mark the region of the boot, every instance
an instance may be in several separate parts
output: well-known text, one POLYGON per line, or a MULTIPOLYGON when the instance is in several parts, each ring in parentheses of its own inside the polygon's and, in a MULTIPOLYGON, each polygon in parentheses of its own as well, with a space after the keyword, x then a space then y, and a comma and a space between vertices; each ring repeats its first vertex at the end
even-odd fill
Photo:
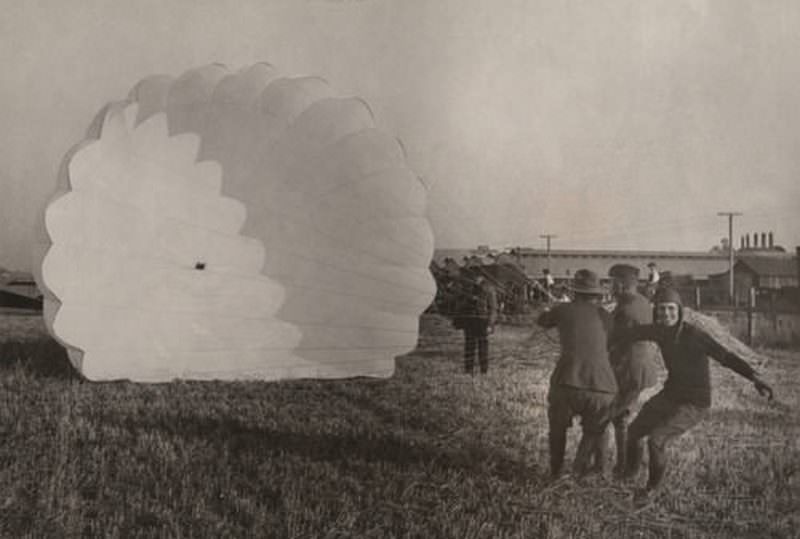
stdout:
POLYGON ((619 477, 623 476, 626 470, 627 464, 627 424, 623 421, 614 423, 616 452, 616 463, 613 472, 615 476, 619 477))
POLYGON ((640 439, 628 437, 626 445, 626 463, 623 478, 628 480, 636 478, 642 465, 643 453, 642 441, 640 439))
POLYGON ((598 441, 601 436, 594 433, 590 433, 584 432, 579 443, 574 461, 573 470, 576 476, 580 477, 585 475, 589 471, 591 463, 592 457, 595 456, 599 449, 599 445, 598 441))
POLYGON ((604 476, 610 437, 610 434, 606 428, 598 438, 593 457, 594 461, 589 471, 591 473, 598 473, 604 476))
POLYGON ((648 466, 649 470, 646 489, 652 491, 656 490, 662 482, 666 469, 666 449, 651 440, 648 443, 649 462, 648 466))
POLYGON ((556 479, 561 475, 565 455, 566 443, 566 430, 555 430, 551 429, 549 433, 550 459, 551 479, 556 479))

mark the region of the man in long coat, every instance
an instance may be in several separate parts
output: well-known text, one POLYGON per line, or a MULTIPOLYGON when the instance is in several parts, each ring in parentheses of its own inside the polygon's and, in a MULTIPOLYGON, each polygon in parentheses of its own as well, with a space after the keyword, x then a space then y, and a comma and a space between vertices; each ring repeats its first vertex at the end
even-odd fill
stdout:
POLYGON ((475 361, 477 357, 481 374, 487 374, 489 366, 489 336, 493 331, 497 320, 498 310, 497 294, 495 288, 488 280, 480 269, 464 270, 456 310, 455 319, 456 327, 463 329, 465 337, 464 352, 464 368, 466 373, 475 375, 475 361))
POLYGON ((582 475, 589 471, 592 456, 604 459, 604 436, 610 417, 611 406, 618 391, 617 382, 608 357, 607 340, 611 325, 611 315, 598 303, 605 293, 595 272, 583 269, 575 273, 573 285, 574 301, 555 305, 552 309, 546 310, 539 316, 537 323, 544 328, 557 327, 561 346, 561 353, 550 379, 548 403, 549 438, 551 477, 557 478, 562 470, 565 453, 567 432, 575 416, 581 417, 582 436, 576 455, 573 468, 577 475, 582 475))
MULTIPOLYGON (((625 470, 627 438, 627 430, 632 411, 638 401, 642 391, 656 385, 658 381, 656 366, 657 349, 654 343, 646 341, 636 341, 613 350, 609 357, 616 376, 619 391, 612 407, 611 423, 614 427, 617 457, 614 471, 616 475, 621 475, 625 470)), ((613 279, 612 283, 616 306, 612 314, 614 329, 628 329, 643 325, 653 324, 653 310, 649 301, 638 292, 639 268, 625 264, 616 264, 609 271, 609 276, 613 279)), ((601 466, 603 461, 597 461, 596 465, 601 466)))

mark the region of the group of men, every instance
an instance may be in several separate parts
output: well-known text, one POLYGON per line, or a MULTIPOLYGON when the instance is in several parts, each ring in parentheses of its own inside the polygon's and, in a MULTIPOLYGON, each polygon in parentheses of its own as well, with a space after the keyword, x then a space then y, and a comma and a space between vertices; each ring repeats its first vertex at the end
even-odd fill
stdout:
MULTIPOLYGON (((550 378, 548 405, 550 468, 553 479, 562 475, 568 430, 576 416, 580 417, 582 432, 572 470, 579 476, 604 470, 610 443, 609 425, 613 426, 616 450, 615 477, 634 480, 642 466, 645 438, 648 451, 648 482, 638 497, 648 500, 661 484, 667 467, 666 448, 670 442, 699 423, 711 405, 709 357, 753 382, 759 393, 772 398, 772 390, 745 361, 722 346, 700 328, 684 322, 682 301, 679 293, 668 285, 655 287, 653 304, 638 292, 639 268, 619 263, 609 270, 616 306, 611 314, 600 304, 605 292, 594 272, 583 269, 575 273, 572 286, 573 301, 548 307, 536 321, 543 328, 558 328, 561 352, 550 378), (659 349, 668 375, 662 390, 644 404, 632 422, 631 417, 643 390, 658 384, 657 363, 659 349)), ((497 318, 496 292, 479 272, 466 289, 467 306, 454 321, 465 333, 464 366, 467 373, 474 374, 476 355, 481 373, 487 373, 489 364, 488 339, 497 318)), ((650 278, 647 285, 658 284, 650 278)))
POLYGON ((637 291, 639 268, 627 265, 616 265, 610 269, 617 305, 611 314, 599 302, 604 292, 596 274, 588 270, 580 270, 575 274, 573 288, 574 298, 571 303, 558 305, 542 313, 536 322, 544 328, 558 328, 562 353, 551 376, 548 397, 549 436, 551 473, 555 479, 562 473, 567 431, 576 415, 581 419, 582 434, 572 468, 577 475, 603 470, 608 443, 607 426, 613 423, 617 450, 615 476, 625 479, 635 479, 643 462, 643 445, 646 438, 648 453, 648 480, 645 488, 638 493, 639 499, 649 499, 661 484, 667 468, 666 445, 702 421, 711 404, 710 357, 752 382, 759 393, 772 398, 772 390, 745 361, 722 346, 698 327, 684 322, 681 297, 673 287, 661 287, 656 290, 653 305, 637 291), (635 419, 629 424, 632 409, 643 390, 657 383, 655 346, 659 348, 667 374, 662 390, 644 404, 635 419))

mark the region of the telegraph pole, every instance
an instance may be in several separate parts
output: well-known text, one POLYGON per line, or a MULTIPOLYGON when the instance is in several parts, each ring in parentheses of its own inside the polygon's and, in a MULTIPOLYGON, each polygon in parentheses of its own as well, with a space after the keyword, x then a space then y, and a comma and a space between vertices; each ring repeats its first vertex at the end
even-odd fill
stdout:
POLYGON ((734 283, 734 258, 733 235, 733 218, 736 216, 740 216, 743 214, 739 212, 718 212, 717 216, 727 216, 728 220, 729 240, 728 244, 729 252, 729 300, 731 305, 735 305, 734 292, 735 294, 734 283))
POLYGON ((547 264, 548 271, 550 270, 550 266, 551 260, 550 261, 551 245, 551 239, 557 238, 557 236, 553 234, 544 234, 539 237, 545 239, 546 239, 547 264))

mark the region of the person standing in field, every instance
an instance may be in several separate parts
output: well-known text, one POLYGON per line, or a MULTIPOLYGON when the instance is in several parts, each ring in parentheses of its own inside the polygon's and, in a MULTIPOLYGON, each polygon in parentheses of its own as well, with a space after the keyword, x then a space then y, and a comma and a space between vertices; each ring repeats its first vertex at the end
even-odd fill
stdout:
POLYGON ((464 331, 465 340, 464 349, 464 367, 466 374, 475 375, 475 361, 477 357, 481 374, 487 374, 489 365, 489 336, 494 330, 498 313, 498 304, 496 290, 479 269, 475 269, 474 273, 465 269, 462 276, 462 287, 457 304, 454 325, 464 331))
POLYGON ((599 303, 604 294, 597 275, 589 270, 583 269, 575 273, 573 285, 574 300, 569 303, 560 303, 542 313, 536 322, 544 328, 558 328, 561 349, 561 354, 551 375, 548 399, 550 466, 551 476, 555 479, 561 474, 565 455, 567 432, 575 416, 581 417, 582 435, 572 469, 579 477, 589 471, 591 458, 595 456, 602 461, 605 453, 604 434, 610 418, 611 406, 619 389, 608 356, 607 339, 611 324, 611 316, 599 303))
MULTIPOLYGON (((609 356, 618 383, 619 391, 612 407, 611 422, 614 428, 616 452, 615 475, 622 475, 625 470, 627 439, 627 430, 631 417, 632 408, 636 405, 643 390, 655 386, 658 381, 656 366, 657 347, 653 343, 646 341, 637 341, 616 349, 609 356)), ((639 268, 625 264, 617 264, 610 268, 609 275, 612 279, 612 290, 617 305, 612 314, 614 329, 626 329, 653 323, 653 310, 649 301, 638 292, 639 268)), ((596 466, 601 467, 603 461, 598 459, 596 466)))
POLYGON ((648 270, 647 283, 646 292, 649 298, 653 298, 660 284, 661 277, 656 265, 654 261, 647 264, 648 270))
POLYGON ((553 298, 552 293, 553 288, 555 284, 555 281, 549 269, 543 269, 543 282, 545 294, 545 300, 547 303, 551 303, 553 298))
POLYGON ((632 479, 637 476, 642 460, 642 441, 647 438, 649 461, 648 481, 644 490, 638 493, 637 498, 640 502, 649 499, 661 484, 667 468, 667 445, 700 422, 705 416, 711 404, 711 389, 709 357, 754 383, 755 389, 763 396, 773 399, 773 389, 757 376, 753 368, 742 359, 722 346, 708 334, 696 326, 684 323, 681 297, 675 289, 661 288, 655 298, 655 324, 641 326, 615 331, 612 346, 624 346, 632 341, 647 340, 657 342, 667 370, 667 377, 662 391, 646 402, 628 429, 627 460, 625 479, 632 479))

